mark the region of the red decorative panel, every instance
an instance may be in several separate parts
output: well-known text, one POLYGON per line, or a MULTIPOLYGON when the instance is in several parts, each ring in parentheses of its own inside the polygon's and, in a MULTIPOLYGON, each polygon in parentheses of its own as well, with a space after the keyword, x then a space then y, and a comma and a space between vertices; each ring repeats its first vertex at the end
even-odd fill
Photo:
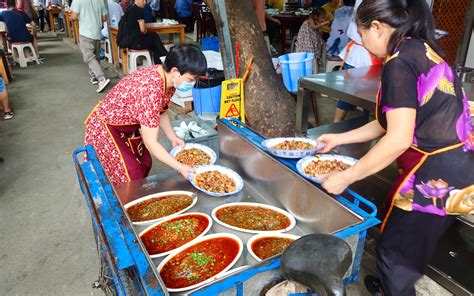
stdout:
POLYGON ((447 62, 452 65, 456 62, 457 50, 461 44, 465 29, 464 25, 466 16, 468 9, 469 0, 434 0, 432 11, 435 20, 436 28, 448 32, 448 36, 442 38, 436 41, 445 50, 447 62))

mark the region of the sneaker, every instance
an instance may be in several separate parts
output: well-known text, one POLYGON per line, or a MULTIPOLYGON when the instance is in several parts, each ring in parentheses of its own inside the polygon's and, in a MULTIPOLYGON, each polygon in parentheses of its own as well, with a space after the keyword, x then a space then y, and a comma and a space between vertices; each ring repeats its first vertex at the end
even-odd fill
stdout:
POLYGON ((13 118, 14 117, 14 113, 12 109, 11 111, 7 112, 4 112, 4 116, 3 119, 5 120, 9 120, 13 118))
POLYGON ((97 93, 99 93, 103 91, 107 86, 110 82, 110 79, 106 79, 104 80, 99 82, 99 87, 98 85, 97 93))
POLYGON ((94 76, 90 76, 90 81, 92 85, 97 85, 99 83, 98 79, 94 76))

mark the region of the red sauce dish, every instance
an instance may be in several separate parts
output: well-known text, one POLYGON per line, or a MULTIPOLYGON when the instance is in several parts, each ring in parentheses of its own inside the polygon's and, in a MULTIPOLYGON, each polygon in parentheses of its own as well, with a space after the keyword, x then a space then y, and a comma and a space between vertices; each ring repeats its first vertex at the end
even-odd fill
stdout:
POLYGON ((206 234, 210 229, 212 225, 212 219, 208 215, 200 213, 186 213, 165 219, 147 228, 139 235, 151 258, 155 258, 165 256, 172 251, 181 247, 206 234))
POLYGON ((242 253, 243 247, 242 240, 233 234, 221 233, 209 235, 197 239, 186 247, 175 251, 165 258, 158 267, 158 271, 163 281, 169 292, 179 292, 193 289, 210 282, 216 279, 232 267, 238 260, 242 253))

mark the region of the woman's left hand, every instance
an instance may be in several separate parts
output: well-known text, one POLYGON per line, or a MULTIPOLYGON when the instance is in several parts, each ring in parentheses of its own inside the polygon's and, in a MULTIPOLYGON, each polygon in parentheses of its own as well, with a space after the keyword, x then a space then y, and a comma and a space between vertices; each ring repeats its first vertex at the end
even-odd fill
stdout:
POLYGON ((183 148, 184 148, 186 144, 184 140, 176 136, 170 140, 173 148, 179 145, 180 146, 183 148))
POLYGON ((353 183, 349 177, 349 173, 346 169, 346 171, 333 173, 322 183, 322 187, 329 193, 331 194, 338 195, 342 193, 347 187, 353 183))

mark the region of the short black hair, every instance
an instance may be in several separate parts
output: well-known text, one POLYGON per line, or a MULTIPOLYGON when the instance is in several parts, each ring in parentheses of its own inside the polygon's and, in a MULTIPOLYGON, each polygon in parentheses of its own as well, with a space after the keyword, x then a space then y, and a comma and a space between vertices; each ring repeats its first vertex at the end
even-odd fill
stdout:
POLYGON ((180 44, 172 47, 167 55, 163 65, 165 71, 169 72, 175 66, 179 71, 182 74, 188 73, 192 75, 202 76, 205 75, 207 68, 207 62, 205 57, 200 48, 194 45, 188 44, 180 44))
POLYGON ((16 7, 16 0, 7 0, 7 7, 16 7))

